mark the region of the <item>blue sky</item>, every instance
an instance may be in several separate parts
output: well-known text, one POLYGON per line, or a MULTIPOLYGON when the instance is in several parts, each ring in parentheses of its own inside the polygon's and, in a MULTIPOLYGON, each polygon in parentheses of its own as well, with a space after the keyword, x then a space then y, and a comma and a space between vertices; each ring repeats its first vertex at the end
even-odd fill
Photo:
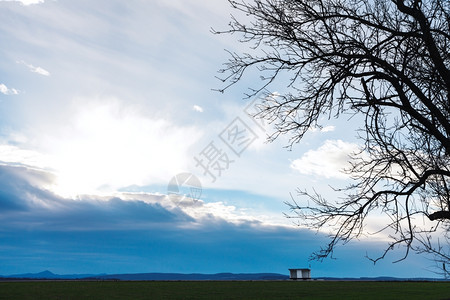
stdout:
MULTIPOLYGON (((285 204, 297 188, 316 189, 329 198, 337 197, 329 186, 345 186, 349 180, 340 170, 346 166, 348 154, 357 148, 355 119, 325 120, 325 129, 312 131, 290 151, 285 150, 286 137, 267 145, 264 138, 271 128, 246 115, 254 99, 242 100, 247 88, 257 84, 258 76, 250 76, 223 94, 212 90, 223 86, 215 77, 228 56, 224 49, 246 51, 235 36, 212 35, 211 28, 226 29, 231 11, 226 0, 132 1, 108 0, 35 0, 9 1, 1 0, 0 5, 0 156, 0 274, 37 272, 47 269, 57 273, 205 272, 275 272, 287 274, 287 268, 312 266, 312 276, 431 276, 432 261, 413 255, 401 263, 391 263, 403 253, 393 254, 374 266, 364 256, 382 252, 386 237, 372 235, 336 249, 337 260, 326 260, 322 263, 307 261, 310 253, 326 243, 326 235, 298 227, 282 215, 288 210, 285 204), (168 184, 173 177, 184 172, 195 174, 202 184, 202 196, 194 201, 177 202, 168 196, 168 184), (217 149, 221 169, 204 170, 197 162, 217 149), (235 127, 246 128, 246 136, 236 142, 230 134, 235 127)), ((374 216, 367 228, 373 232, 382 224, 382 217, 374 216)), ((274 93, 285 87, 273 86, 274 93)))

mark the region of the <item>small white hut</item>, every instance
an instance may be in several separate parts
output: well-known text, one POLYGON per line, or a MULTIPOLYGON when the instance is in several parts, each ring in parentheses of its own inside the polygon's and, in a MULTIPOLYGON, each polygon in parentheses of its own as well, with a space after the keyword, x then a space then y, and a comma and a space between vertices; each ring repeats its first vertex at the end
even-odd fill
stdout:
POLYGON ((290 279, 293 280, 300 280, 298 279, 305 280, 310 280, 311 278, 311 270, 307 268, 302 268, 304 269, 289 269, 290 273, 290 279))

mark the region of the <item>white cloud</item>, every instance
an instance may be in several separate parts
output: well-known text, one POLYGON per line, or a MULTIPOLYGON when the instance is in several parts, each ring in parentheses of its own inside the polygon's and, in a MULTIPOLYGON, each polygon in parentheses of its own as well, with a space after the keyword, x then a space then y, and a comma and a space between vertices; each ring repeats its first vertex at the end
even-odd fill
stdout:
POLYGON ((193 111, 194 110, 201 113, 204 111, 203 108, 197 105, 194 105, 193 107, 193 111))
POLYGON ((42 169, 47 169, 51 167, 50 165, 49 158, 35 151, 31 150, 23 149, 19 147, 10 145, 0 145, 0 161, 5 162, 9 164, 16 165, 25 165, 31 167, 42 169))
POLYGON ((16 62, 24 65, 28 67, 30 71, 44 76, 50 76, 50 72, 40 67, 36 67, 31 64, 29 64, 23 61, 16 62))
POLYGON ((331 126, 330 124, 330 126, 326 126, 321 129, 321 132, 331 132, 335 130, 335 126, 331 126))
POLYGON ((316 127, 314 127, 310 128, 310 131, 313 132, 318 132, 316 131, 325 132, 331 132, 335 130, 335 126, 329 125, 331 126, 326 126, 322 128, 316 127))
POLYGON ((12 88, 8 88, 5 84, 0 84, 0 92, 5 95, 17 95, 19 93, 16 89, 12 88))
POLYGON ((1 1, 6 2, 20 2, 21 4, 26 6, 35 4, 44 3, 44 0, 0 0, 1 3, 1 1))
POLYGON ((32 72, 34 72, 44 76, 50 76, 50 73, 46 70, 40 67, 35 67, 30 65, 30 70, 31 68, 32 72))
POLYGON ((12 165, 25 165, 29 167, 48 170, 56 176, 50 189, 63 197, 74 197, 80 194, 110 193, 129 185, 167 184, 170 178, 179 172, 188 170, 192 160, 191 149, 201 137, 203 131, 191 126, 179 126, 164 118, 144 115, 139 109, 130 105, 125 106, 115 99, 92 101, 87 103, 86 99, 75 99, 79 108, 75 110, 73 116, 65 118, 65 124, 54 127, 36 128, 32 131, 24 133, 25 137, 21 137, 17 140, 8 139, 12 142, 0 143, 0 163, 12 165))
POLYGON ((353 143, 348 143, 341 140, 326 140, 322 146, 315 150, 307 151, 301 158, 294 160, 291 164, 291 168, 300 172, 300 173, 309 175, 313 174, 327 178, 335 178, 342 179, 349 178, 347 174, 343 173, 343 170, 349 167, 349 163, 350 159, 349 155, 358 151, 358 145, 353 143))

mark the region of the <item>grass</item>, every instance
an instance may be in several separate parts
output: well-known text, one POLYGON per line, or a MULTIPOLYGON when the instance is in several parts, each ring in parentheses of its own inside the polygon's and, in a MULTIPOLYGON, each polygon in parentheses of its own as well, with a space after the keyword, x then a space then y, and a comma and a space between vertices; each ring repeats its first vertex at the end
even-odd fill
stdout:
POLYGON ((340 281, 315 281, 303 282, 281 281, 149 281, 35 281, 31 282, 0 282, 0 299, 45 299, 49 300, 60 299, 185 299, 422 299, 450 299, 450 282, 362 282, 340 281))

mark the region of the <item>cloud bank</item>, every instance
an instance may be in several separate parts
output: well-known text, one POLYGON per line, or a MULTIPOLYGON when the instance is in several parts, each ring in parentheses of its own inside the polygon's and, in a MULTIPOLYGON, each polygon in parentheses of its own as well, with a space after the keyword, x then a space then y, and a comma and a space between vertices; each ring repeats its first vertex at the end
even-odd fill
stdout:
MULTIPOLYGON (((280 227, 266 226, 259 221, 241 218, 239 222, 224 219, 232 214, 233 208, 228 208, 220 203, 210 205, 200 202, 191 205, 177 206, 170 202, 167 196, 141 193, 136 194, 128 193, 109 197, 83 196, 76 199, 69 199, 58 196, 40 186, 48 185, 53 179, 51 174, 22 167, 0 166, 0 219, 3 225, 0 231, 0 263, 3 267, 2 271, 12 273, 23 270, 25 266, 35 270, 57 266, 79 272, 97 272, 103 270, 108 272, 183 271, 194 270, 203 272, 226 271, 242 271, 259 261, 257 269, 264 271, 279 263, 282 270, 285 265, 295 264, 282 257, 280 252, 292 252, 296 256, 300 253, 306 254, 307 249, 298 252, 300 231, 280 227), (285 263, 280 263, 275 260, 266 264, 262 262, 268 257, 280 259, 285 263), (279 248, 271 246, 282 242, 284 246, 279 248), (257 257, 250 253, 256 251, 260 252, 257 257), (220 210, 222 209, 228 210, 224 215, 220 210)), ((312 234, 305 234, 307 239, 315 240, 312 234)))
MULTIPOLYGON (((167 196, 148 193, 125 193, 109 196, 86 195, 75 199, 63 198, 44 188, 54 180, 52 174, 23 167, 3 166, 0 169, 0 259, 3 274, 37 272, 47 269, 57 273, 122 273, 151 272, 213 273, 220 272, 277 272, 286 274, 288 268, 308 266, 308 255, 326 242, 326 237, 306 230, 267 225, 260 221, 243 216, 237 216, 235 208, 219 203, 194 202, 178 206, 169 201, 167 196)), ((325 264, 313 263, 314 276, 347 276, 351 274, 382 275, 363 256, 365 252, 357 246, 346 250, 340 249, 335 254, 342 259, 325 264)), ((409 270, 402 273, 400 269, 388 266, 395 276, 412 276, 409 270)), ((367 245, 357 244, 377 250, 377 244, 367 245)))

